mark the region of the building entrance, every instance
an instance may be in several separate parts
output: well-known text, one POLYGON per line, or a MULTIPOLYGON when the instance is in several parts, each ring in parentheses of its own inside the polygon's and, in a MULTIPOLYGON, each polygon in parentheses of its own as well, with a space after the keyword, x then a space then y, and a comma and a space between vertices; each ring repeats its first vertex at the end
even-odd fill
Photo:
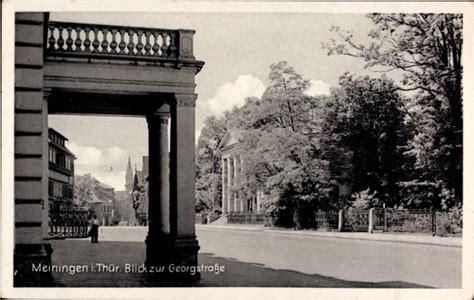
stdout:
POLYGON ((165 264, 196 265, 199 246, 195 236, 194 219, 194 165, 195 103, 196 99, 194 78, 204 64, 193 57, 193 31, 127 27, 87 24, 50 22, 45 13, 18 13, 16 17, 15 114, 15 252, 14 262, 17 275, 14 280, 15 286, 47 285, 47 277, 43 272, 40 276, 31 272, 31 264, 41 262, 48 265, 55 253, 47 239, 48 233, 48 114, 106 115, 141 116, 147 118, 149 142, 149 222, 146 243, 146 264, 165 264), (168 126, 170 126, 170 149, 168 149, 168 126))

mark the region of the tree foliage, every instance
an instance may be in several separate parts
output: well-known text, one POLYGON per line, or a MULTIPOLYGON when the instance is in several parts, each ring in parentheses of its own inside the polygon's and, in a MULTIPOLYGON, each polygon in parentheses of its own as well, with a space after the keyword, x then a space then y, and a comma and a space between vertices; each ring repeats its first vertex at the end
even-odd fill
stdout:
MULTIPOLYGON (((374 22, 375 29, 368 34, 372 41, 366 45, 356 42, 351 32, 336 27, 332 29, 339 36, 340 41, 333 40, 325 45, 330 55, 346 55, 364 59, 367 68, 379 72, 399 71, 403 75, 400 85, 393 88, 402 91, 416 91, 415 95, 407 98, 404 106, 407 118, 415 130, 405 155, 415 158, 415 167, 419 172, 417 176, 452 192, 455 202, 460 202, 462 198, 462 119, 462 47, 463 41, 462 30, 463 20, 461 14, 371 14, 367 16, 374 22)), ((417 180, 412 179, 412 184, 417 180)))
POLYGON ((404 122, 404 115, 401 109, 402 99, 395 90, 394 83, 386 78, 376 79, 368 77, 355 77, 349 73, 340 77, 340 87, 333 90, 330 105, 325 124, 325 143, 327 158, 334 167, 332 168, 334 177, 342 177, 350 181, 354 191, 361 191, 368 188, 378 192, 382 201, 389 205, 395 205, 398 201, 398 182, 405 172, 403 153, 406 146, 407 131, 404 122), (334 160, 334 144, 337 152, 345 154, 345 160, 334 160))

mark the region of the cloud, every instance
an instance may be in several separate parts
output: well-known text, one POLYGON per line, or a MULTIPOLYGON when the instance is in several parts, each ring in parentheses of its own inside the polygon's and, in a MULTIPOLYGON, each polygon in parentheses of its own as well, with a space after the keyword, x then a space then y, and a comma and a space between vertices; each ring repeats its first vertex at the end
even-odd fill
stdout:
POLYGON ((325 95, 329 95, 330 91, 331 85, 321 80, 310 79, 310 86, 308 90, 303 93, 310 96, 325 95))
POLYGON ((214 97, 206 102, 212 113, 219 115, 223 113, 224 111, 232 109, 234 105, 240 106, 244 104, 247 97, 261 97, 265 91, 265 87, 261 80, 250 75, 241 75, 233 82, 229 82, 223 85, 218 88, 214 97))
POLYGON ((128 160, 128 155, 126 151, 120 148, 116 147, 112 147, 108 148, 100 149, 93 147, 83 147, 78 145, 74 143, 69 143, 67 147, 70 151, 74 153, 77 158, 75 162, 76 165, 87 166, 91 167, 104 166, 115 166, 122 165, 128 160))
POLYGON ((83 147, 73 143, 68 143, 67 147, 77 158, 74 163, 75 167, 75 174, 78 175, 89 173, 101 182, 105 183, 113 187, 117 190, 124 190, 125 178, 125 171, 126 163, 128 160, 128 153, 123 149, 116 147, 112 147, 101 149, 94 147, 83 147))

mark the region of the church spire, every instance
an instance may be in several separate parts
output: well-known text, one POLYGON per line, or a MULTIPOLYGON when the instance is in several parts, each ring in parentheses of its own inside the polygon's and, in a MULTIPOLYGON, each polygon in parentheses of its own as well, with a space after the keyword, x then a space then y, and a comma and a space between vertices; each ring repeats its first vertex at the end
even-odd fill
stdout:
POLYGON ((129 156, 128 163, 125 178, 126 181, 125 186, 126 191, 129 192, 132 190, 133 186, 133 179, 134 181, 133 175, 133 171, 132 169, 130 157, 129 156))

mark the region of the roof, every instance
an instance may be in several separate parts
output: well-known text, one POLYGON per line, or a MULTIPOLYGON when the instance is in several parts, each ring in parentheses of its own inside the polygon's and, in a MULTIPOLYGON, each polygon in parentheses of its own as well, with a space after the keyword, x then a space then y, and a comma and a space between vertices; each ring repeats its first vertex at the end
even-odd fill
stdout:
POLYGON ((67 141, 68 139, 63 135, 59 132, 52 128, 48 128, 48 131, 51 131, 57 135, 58 135, 62 138, 67 141))
POLYGON ((108 189, 114 189, 114 188, 106 184, 101 182, 97 182, 97 185, 101 187, 101 188, 108 189))
POLYGON ((136 170, 137 178, 138 178, 138 182, 141 183, 142 181, 143 174, 142 171, 138 170, 136 170))
POLYGON ((103 201, 99 199, 95 193, 93 191, 91 194, 91 201, 89 201, 87 202, 94 203, 102 203, 103 201))
POLYGON ((221 150, 225 148, 239 143, 243 141, 242 135, 242 131, 238 130, 227 130, 218 146, 218 149, 221 150))

